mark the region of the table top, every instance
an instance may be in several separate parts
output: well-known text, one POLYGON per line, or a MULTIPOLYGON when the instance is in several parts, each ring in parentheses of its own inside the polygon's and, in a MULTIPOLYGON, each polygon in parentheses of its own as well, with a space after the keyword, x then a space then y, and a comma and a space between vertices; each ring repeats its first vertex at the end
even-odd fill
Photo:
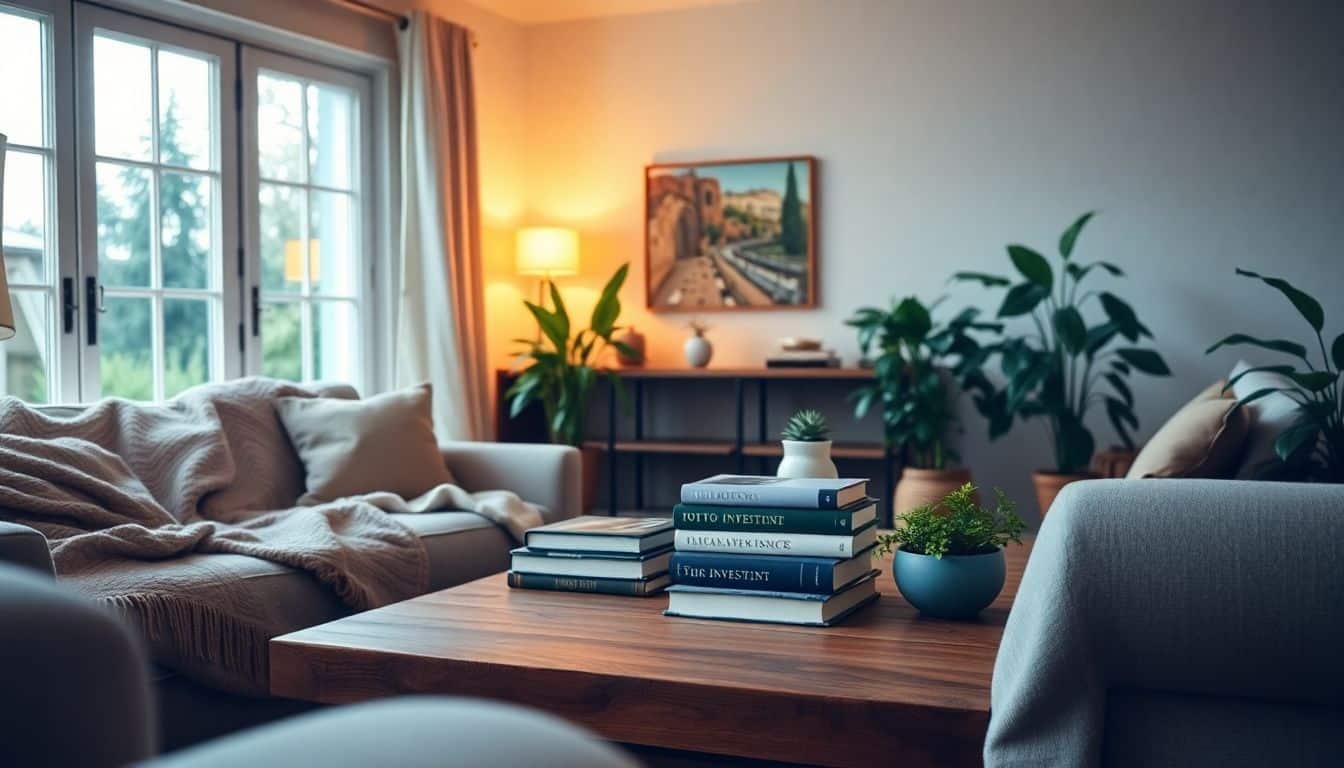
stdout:
MULTIPOLYGON (((821 380, 860 381, 874 378, 872 368, 842 367, 716 367, 694 368, 686 367, 622 367, 611 369, 625 379, 631 380, 648 379, 732 379, 821 380)), ((498 372, 507 374, 515 372, 502 369, 498 372)))
MULTIPOLYGON (((410 691, 460 692, 514 698, 546 708, 544 692, 520 690, 500 680, 531 686, 561 685, 567 689, 600 680, 605 696, 634 684, 682 698, 741 701, 751 706, 786 705, 783 711, 797 711, 799 701, 814 702, 836 712, 851 707, 872 717, 874 704, 912 724, 925 717, 931 730, 982 739, 988 716, 992 668, 1006 618, 1030 550, 1030 542, 1007 548, 1007 580, 1002 595, 975 622, 923 618, 899 595, 889 573, 889 560, 878 561, 880 600, 830 628, 699 620, 662 616, 667 596, 645 598, 509 589, 504 573, 272 639, 272 694, 335 704, 410 691)), ((664 745, 668 736, 634 726, 608 735, 626 741, 664 745)), ((720 748, 725 754, 752 754, 728 743, 720 748)), ((570 708, 568 699, 549 708, 570 708)), ((828 762, 813 755, 805 762, 828 762)))

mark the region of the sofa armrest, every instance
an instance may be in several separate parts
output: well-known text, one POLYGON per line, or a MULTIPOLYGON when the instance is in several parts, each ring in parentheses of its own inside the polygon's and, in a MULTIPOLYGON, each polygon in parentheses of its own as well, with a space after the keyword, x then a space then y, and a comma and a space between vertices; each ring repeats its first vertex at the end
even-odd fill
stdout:
POLYGON ((441 443, 440 448, 446 465, 461 486, 469 491, 506 490, 516 493, 523 499, 544 507, 547 523, 581 515, 581 460, 579 450, 569 446, 546 444, 471 442, 441 443))
POLYGON ((0 521, 0 563, 7 563, 30 568, 54 577, 54 569, 48 544, 44 536, 34 529, 17 524, 0 521))

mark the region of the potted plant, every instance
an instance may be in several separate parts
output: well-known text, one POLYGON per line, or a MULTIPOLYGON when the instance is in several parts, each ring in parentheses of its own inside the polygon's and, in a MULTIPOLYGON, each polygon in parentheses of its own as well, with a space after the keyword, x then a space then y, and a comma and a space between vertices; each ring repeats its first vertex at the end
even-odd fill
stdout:
POLYGON ((1299 418, 1278 435, 1273 445, 1279 466, 1257 467, 1260 472, 1282 478, 1344 483, 1344 379, 1344 332, 1334 338, 1328 354, 1323 335, 1324 310, 1316 299, 1280 278, 1268 277, 1238 268, 1236 274, 1260 280, 1276 289, 1288 299, 1313 329, 1321 358, 1319 369, 1313 365, 1306 345, 1283 339, 1263 339, 1240 333, 1230 335, 1211 346, 1207 354, 1223 346, 1250 345, 1299 359, 1306 369, 1301 371, 1296 363, 1253 367, 1237 375, 1225 387, 1230 388, 1244 375, 1258 371, 1271 372, 1282 377, 1291 386, 1259 388, 1239 399, 1241 407, 1279 392, 1297 403, 1299 418))
POLYGON ((791 417, 781 433, 783 456, 777 471, 777 477, 794 478, 835 478, 839 475, 830 455, 832 443, 829 437, 829 426, 821 413, 815 410, 800 410, 791 417))
POLYGON ((1029 317, 1033 323, 1021 332, 1003 332, 991 348, 999 355, 1006 384, 998 389, 983 375, 971 375, 968 385, 978 393, 974 399, 978 410, 988 418, 990 439, 1007 434, 1015 418, 1044 420, 1050 432, 1055 462, 1053 470, 1036 471, 1033 475, 1042 516, 1064 484, 1092 476, 1087 472, 1096 442, 1085 420, 1094 405, 1103 404, 1110 421, 1127 449, 1135 447, 1130 431, 1138 427, 1127 377, 1135 371, 1155 376, 1170 376, 1168 365, 1154 349, 1114 345, 1120 338, 1132 344, 1152 335, 1128 303, 1108 291, 1080 290, 1086 278, 1101 271, 1118 278, 1125 273, 1116 265, 1103 261, 1084 263, 1072 259, 1078 236, 1094 214, 1089 212, 1076 220, 1060 237, 1058 270, 1037 251, 1022 245, 1008 245, 1008 256, 1023 279, 1019 283, 1000 276, 969 272, 958 272, 953 279, 977 282, 990 288, 1009 288, 997 313, 1000 318, 1029 317), (1098 303, 1105 319, 1089 325, 1083 310, 1098 303))
POLYGON ((627 276, 629 264, 620 267, 604 287, 592 312, 589 327, 575 332, 562 298, 552 281, 546 280, 554 310, 524 300, 525 305, 536 320, 541 331, 541 339, 514 339, 526 346, 523 356, 531 360, 504 396, 510 399, 510 418, 517 417, 530 403, 539 402, 542 406, 550 438, 554 442, 579 447, 583 453, 583 502, 586 509, 595 504, 598 479, 598 450, 583 447, 589 398, 594 384, 603 376, 621 393, 620 377, 614 370, 598 367, 597 363, 608 346, 629 357, 639 357, 638 352, 613 336, 621 309, 618 293, 627 276))
POLYGON ((851 393, 856 418, 863 418, 875 404, 881 404, 885 445, 900 449, 903 461, 902 475, 895 490, 894 507, 896 515, 942 497, 972 480, 968 468, 955 466, 960 457, 948 444, 948 433, 956 422, 954 386, 949 377, 964 382, 978 373, 989 352, 969 335, 972 330, 1002 330, 1001 324, 978 322, 978 310, 966 309, 946 323, 935 323, 930 309, 915 297, 907 297, 888 308, 862 307, 845 323, 857 329, 861 353, 872 361, 875 380, 851 393))
POLYGON ((892 572, 897 586, 904 598, 925 615, 953 619, 973 618, 997 598, 1004 584, 1006 572, 1003 548, 1010 542, 1020 543, 1025 524, 1016 513, 1014 504, 997 488, 994 508, 979 506, 975 486, 968 483, 944 497, 941 501, 920 506, 897 517, 896 531, 879 537, 875 557, 893 553, 892 572))

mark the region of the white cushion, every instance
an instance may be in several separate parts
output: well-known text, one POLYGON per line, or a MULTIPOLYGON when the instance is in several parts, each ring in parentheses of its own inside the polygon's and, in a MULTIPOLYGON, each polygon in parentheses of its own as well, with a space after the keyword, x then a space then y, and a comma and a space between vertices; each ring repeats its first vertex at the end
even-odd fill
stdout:
MULTIPOLYGON (((1236 475, 1236 479, 1257 479, 1267 467, 1279 462, 1273 448, 1275 441, 1281 433, 1296 422, 1301 416, 1298 403, 1284 393, 1277 392, 1261 398, 1245 406, 1250 416, 1250 426, 1240 466, 1236 475)), ((1293 382, 1279 374, 1267 371, 1256 371, 1243 377, 1233 385, 1232 392, 1238 400, 1267 387, 1293 387, 1293 382)), ((1245 361, 1239 361, 1230 373, 1230 378, 1238 376, 1241 372, 1253 367, 1245 361)))

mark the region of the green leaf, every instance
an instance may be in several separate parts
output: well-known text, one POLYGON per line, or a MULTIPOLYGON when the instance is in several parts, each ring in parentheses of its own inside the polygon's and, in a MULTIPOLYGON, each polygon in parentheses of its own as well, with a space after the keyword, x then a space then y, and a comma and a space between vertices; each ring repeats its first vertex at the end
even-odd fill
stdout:
POLYGON ((568 338, 570 326, 570 322, 568 314, 561 295, 556 285, 553 281, 548 280, 547 282, 551 299, 554 309, 552 310, 560 322, 564 330, 564 336, 568 338))
POLYGON ((1053 323, 1056 335, 1065 350, 1072 355, 1077 355, 1085 349, 1087 341, 1087 330, 1081 315, 1074 306, 1065 306, 1054 312, 1053 323))
POLYGON ((1320 436, 1320 426, 1314 422, 1306 421, 1297 424, 1283 431, 1276 439, 1274 445, 1275 452, 1281 461, 1287 463, 1291 461, 1299 450, 1305 448, 1309 450, 1314 447, 1320 436))
POLYGON ((1327 388, 1337 379, 1337 373, 1323 371, 1299 372, 1284 372, 1285 376, 1305 389, 1310 392, 1318 392, 1327 388))
POLYGON ((568 338, 568 323, 562 324, 558 316, 546 309, 525 300, 525 304, 536 320, 543 333, 552 343, 557 351, 562 353, 566 350, 568 338))
POLYGON ((1247 375, 1255 372, 1266 371, 1285 375, 1295 372, 1295 367, 1288 365, 1269 365, 1263 366, 1252 367, 1242 371, 1231 377, 1228 381, 1223 390, 1225 392, 1230 390, 1239 381, 1247 375))
POLYGON ((1133 348, 1120 348, 1115 351, 1125 362, 1142 372, 1156 376, 1170 376, 1171 372, 1164 360, 1158 353, 1152 350, 1133 348))
POLYGON ((1081 282, 1084 277, 1094 269, 1098 267, 1102 268, 1113 276, 1119 277, 1124 276, 1123 270, 1115 264, 1104 261, 1099 261, 1084 265, 1080 265, 1072 262, 1066 265, 1066 270, 1071 277, 1077 282, 1081 282))
POLYGON ((1073 414, 1067 414, 1060 417, 1055 449, 1057 469, 1061 472, 1071 473, 1083 470, 1088 466, 1095 448, 1095 440, 1090 431, 1073 414))
POLYGON ((1246 396, 1238 399, 1238 406, 1244 406, 1275 393, 1282 392, 1284 389, 1277 387, 1266 387, 1254 391, 1246 396))
POLYGON ((1084 227, 1095 214, 1095 212, 1088 212, 1075 221, 1063 234, 1060 239, 1059 248, 1062 257, 1067 261, 1071 256, 1073 251, 1078 237, 1084 227))
POLYGON ((1053 285, 1053 272, 1047 260, 1039 253, 1025 246, 1013 244, 1007 247, 1010 258, 1019 272, 1031 282, 1042 287, 1049 293, 1053 285))
POLYGON ((1005 296, 1004 300, 998 312, 998 317, 1009 317, 1027 314, 1034 310, 1037 305, 1049 295, 1049 288, 1033 283, 1022 283, 1012 287, 1005 296))
POLYGON ((1122 399, 1127 406, 1132 408, 1134 401, 1132 393, 1125 381, 1120 375, 1112 372, 1108 372, 1103 375, 1115 391, 1122 399))
POLYGON ((1113 294, 1103 291, 1099 296, 1100 301, 1105 312, 1120 334, 1130 341, 1137 341, 1146 331, 1130 305, 1113 294))
POLYGON ((1009 279, 999 276, 978 272, 963 272, 954 273, 951 280, 966 282, 977 282, 987 287, 1002 287, 1012 284, 1009 279))
POLYGON ((640 352, 621 340, 612 340, 610 343, 617 349, 620 354, 627 358, 642 361, 643 358, 640 352))
POLYGON ((1344 370, 1344 333, 1342 333, 1333 341, 1331 354, 1336 370, 1344 370))
POLYGON ((1262 339, 1245 334, 1237 333, 1228 336, 1209 347, 1206 351, 1206 355, 1224 346, 1243 345, 1255 346, 1266 349, 1292 355, 1306 360, 1306 348, 1302 345, 1288 340, 1278 339, 1262 339))
POLYGON ((1098 351, 1113 340, 1119 332, 1113 323, 1108 322, 1093 327, 1087 331, 1085 349, 1089 357, 1095 356, 1098 351))
POLYGON ((594 308, 591 320, 591 329, 604 339, 609 338, 620 314, 621 308, 618 293, 628 274, 629 263, 622 265, 604 287, 594 308))
POLYGON ((1301 314, 1318 333, 1322 330, 1324 323, 1324 312, 1319 302, 1311 296, 1293 286, 1285 280, 1280 278, 1263 276, 1251 271, 1238 268, 1236 274, 1258 279, 1275 288, 1285 295, 1301 314))
POLYGON ((1121 400, 1111 397, 1106 397, 1106 407, 1108 418, 1127 449, 1134 450, 1134 442, 1130 433, 1130 429, 1137 429, 1138 425, 1137 419, 1130 408, 1121 400))

